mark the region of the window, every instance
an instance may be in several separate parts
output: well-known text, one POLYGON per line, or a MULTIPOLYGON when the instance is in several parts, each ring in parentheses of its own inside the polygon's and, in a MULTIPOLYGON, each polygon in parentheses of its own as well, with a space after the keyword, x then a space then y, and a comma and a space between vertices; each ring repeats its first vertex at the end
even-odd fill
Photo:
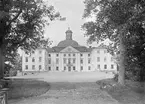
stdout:
POLYGON ((71 56, 71 54, 68 54, 68 56, 71 56))
POLYGON ((51 68, 51 67, 48 67, 50 72, 51 68))
POLYGON ((25 61, 28 62, 28 57, 27 58, 26 56, 25 61))
POLYGON ((72 55, 75 56, 75 54, 72 55))
POLYGON ((66 70, 66 67, 64 65, 64 70, 66 70))
POLYGON ((104 69, 107 69, 107 65, 104 65, 104 69))
POLYGON ((58 65, 56 68, 57 72, 59 69, 58 65))
POLYGON ((100 57, 97 57, 97 62, 100 62, 100 57))
POLYGON ((64 64, 66 64, 66 58, 64 58, 63 61, 64 64))
POLYGON ((97 69, 100 69, 100 65, 97 65, 97 69))
POLYGON ((84 54, 80 54, 81 58, 83 55, 84 54))
POLYGON ((68 71, 71 71, 71 66, 69 66, 68 69, 68 71))
POLYGON ((40 66, 42 65, 39 65, 39 69, 40 71, 42 67, 40 66))
POLYGON ((64 54, 64 58, 66 55, 67 54, 64 54))
POLYGON ((83 66, 81 66, 81 72, 83 70, 83 66))
POLYGON ((92 67, 88 66, 88 70, 91 70, 91 68, 92 67))
POLYGON ((49 57, 51 57, 51 54, 48 54, 49 57))
POLYGON ((100 50, 97 50, 98 55, 100 52, 100 50))
POLYGON ((56 64, 59 64, 59 59, 57 58, 56 60, 56 64))
POLYGON ((73 63, 75 63, 75 58, 73 58, 73 63))
POLYGON ((111 65, 111 69, 114 69, 114 65, 111 65))
POLYGON ((51 64, 51 59, 48 59, 48 64, 51 64))
POLYGON ((34 70, 35 69, 35 65, 32 65, 32 69, 34 70))
POLYGON ((75 70, 75 66, 73 66, 73 70, 75 70))
POLYGON ((39 54, 43 53, 41 52, 43 51, 39 51, 39 54))
POLYGON ((28 70, 28 65, 27 66, 26 64, 25 69, 28 70))
POLYGON ((68 62, 69 65, 71 63, 71 59, 69 57, 68 62))
POLYGON ((33 54, 36 52, 32 51, 32 55, 33 54))
POLYGON ((83 64, 83 59, 82 60, 81 58, 80 63, 83 64))
POLYGON ((33 62, 35 62, 35 58, 33 56, 32 61, 33 62))
POLYGON ((60 56, 58 55, 60 54, 56 54, 56 57, 60 56))
POLYGON ((90 54, 88 54, 88 57, 90 57, 90 54))
POLYGON ((42 60, 42 57, 39 57, 39 62, 43 61, 42 60))
POLYGON ((89 65, 91 63, 91 59, 89 57, 88 62, 89 65))
POLYGON ((107 60, 106 56, 105 58, 104 56, 104 62, 108 61, 107 60))

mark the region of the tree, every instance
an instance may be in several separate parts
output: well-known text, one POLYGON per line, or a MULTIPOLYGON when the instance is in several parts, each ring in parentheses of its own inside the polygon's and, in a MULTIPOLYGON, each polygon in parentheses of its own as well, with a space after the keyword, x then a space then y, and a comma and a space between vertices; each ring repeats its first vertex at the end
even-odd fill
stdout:
MULTIPOLYGON (((9 61, 14 63, 11 63, 11 67, 8 72, 9 72, 9 76, 13 76, 17 75, 18 70, 19 71, 22 71, 22 56, 21 58, 20 54, 17 53, 14 59, 11 61, 9 61)), ((5 68, 5 70, 6 70, 6 69, 5 68)))
POLYGON ((130 27, 129 31, 131 32, 132 36, 133 37, 128 37, 128 41, 126 41, 126 45, 127 53, 126 53, 128 57, 127 56, 127 61, 129 65, 127 66, 126 71, 130 72, 129 73, 131 72, 134 77, 135 75, 134 80, 142 81, 140 82, 145 81, 145 64, 144 66, 145 60, 144 61, 145 57, 145 33, 144 22, 139 22, 137 23, 136 23, 130 27))
POLYGON ((22 71, 22 58, 18 52, 14 52, 16 53, 6 55, 5 58, 5 68, 4 73, 9 73, 11 71, 15 71, 15 72, 19 70, 20 71, 22 71))
POLYGON ((86 32, 85 35, 89 36, 89 40, 90 42, 95 41, 102 41, 107 38, 108 38, 115 43, 112 46, 113 51, 116 51, 114 52, 117 56, 119 53, 119 75, 118 82, 122 85, 124 85, 125 73, 125 69, 128 63, 127 61, 128 55, 127 57, 127 52, 129 52, 128 48, 126 44, 126 43, 130 41, 127 39, 131 39, 138 30, 134 31, 130 29, 136 26, 134 25, 137 24, 141 24, 142 27, 144 25, 143 20, 144 22, 145 10, 144 12, 145 4, 144 6, 145 2, 142 0, 87 0, 83 3, 85 3, 85 9, 84 16, 82 17, 87 18, 92 16, 92 14, 95 18, 95 21, 91 21, 84 24, 82 27, 86 32))
POLYGON ((26 50, 31 51, 29 50, 34 49, 42 45, 42 43, 46 43, 47 41, 44 40, 44 34, 43 36, 44 30, 44 26, 48 24, 49 20, 61 19, 62 18, 59 13, 55 11, 53 6, 46 6, 49 4, 45 4, 42 0, 0 0, 0 78, 3 78, 4 66, 5 59, 5 55, 12 54, 16 52, 18 48, 23 49, 21 50, 26 50))

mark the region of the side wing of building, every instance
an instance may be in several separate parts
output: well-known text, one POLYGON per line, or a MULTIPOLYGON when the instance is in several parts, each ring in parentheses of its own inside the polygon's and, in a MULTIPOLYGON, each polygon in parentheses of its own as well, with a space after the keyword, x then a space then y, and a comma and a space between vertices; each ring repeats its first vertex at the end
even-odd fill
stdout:
POLYGON ((47 69, 47 61, 48 61, 47 57, 47 53, 46 49, 40 48, 39 49, 35 49, 37 50, 30 52, 32 53, 27 53, 23 51, 22 54, 22 70, 23 74, 27 74, 31 73, 31 74, 42 71, 46 71, 47 69))

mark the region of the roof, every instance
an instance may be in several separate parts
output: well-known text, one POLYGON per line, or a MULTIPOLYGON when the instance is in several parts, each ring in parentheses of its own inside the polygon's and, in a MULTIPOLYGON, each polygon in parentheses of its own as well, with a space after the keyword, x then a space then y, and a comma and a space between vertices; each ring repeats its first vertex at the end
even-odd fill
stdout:
POLYGON ((48 52, 59 52, 65 48, 69 46, 71 46, 80 52, 91 52, 92 49, 90 48, 88 48, 84 46, 80 46, 77 41, 73 40, 72 37, 72 32, 69 27, 68 30, 66 32, 66 39, 64 40, 59 42, 57 46, 53 47, 50 49, 48 49, 48 52))
POLYGON ((85 46, 81 46, 79 47, 73 47, 76 49, 81 52, 90 52, 91 50, 91 48, 83 47, 85 46))
MULTIPOLYGON (((60 47, 54 46, 56 47, 53 47, 50 49, 51 48, 47 49, 49 53, 53 53, 57 52, 57 53, 64 49, 65 48, 67 47, 60 47)), ((80 52, 91 52, 92 49, 90 48, 88 48, 84 46, 80 46, 78 47, 72 47, 74 48, 80 52)))
POLYGON ((94 48, 96 49, 107 49, 107 46, 102 43, 103 44, 101 44, 97 47, 94 48))
POLYGON ((57 46, 58 47, 65 47, 70 46, 75 47, 79 47, 79 45, 76 41, 72 40, 62 40, 64 41, 60 41, 57 46))
POLYGON ((52 52, 59 52, 65 48, 66 47, 59 47, 55 46, 57 47, 53 47, 51 48, 55 51, 52 52))
POLYGON ((54 52, 52 48, 48 47, 47 50, 49 52, 54 52))
POLYGON ((65 32, 67 33, 72 33, 72 32, 69 27, 67 31, 65 32))

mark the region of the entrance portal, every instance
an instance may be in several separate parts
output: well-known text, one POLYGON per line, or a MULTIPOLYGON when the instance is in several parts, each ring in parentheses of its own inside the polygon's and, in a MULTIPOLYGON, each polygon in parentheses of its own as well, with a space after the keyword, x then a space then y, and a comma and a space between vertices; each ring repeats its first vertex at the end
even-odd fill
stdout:
POLYGON ((68 71, 71 71, 71 66, 68 66, 68 71))

